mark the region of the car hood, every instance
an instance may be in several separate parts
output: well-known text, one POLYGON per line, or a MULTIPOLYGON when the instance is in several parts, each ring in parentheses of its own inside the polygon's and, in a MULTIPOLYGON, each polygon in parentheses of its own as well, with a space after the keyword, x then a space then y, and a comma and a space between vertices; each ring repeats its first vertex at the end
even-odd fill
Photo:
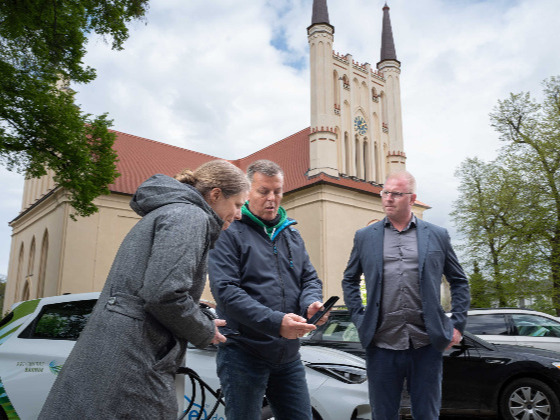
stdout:
POLYGON ((321 363, 336 364, 340 364, 358 367, 365 368, 365 363, 364 359, 346 352, 319 346, 302 346, 300 349, 301 358, 303 362, 316 364, 321 363))

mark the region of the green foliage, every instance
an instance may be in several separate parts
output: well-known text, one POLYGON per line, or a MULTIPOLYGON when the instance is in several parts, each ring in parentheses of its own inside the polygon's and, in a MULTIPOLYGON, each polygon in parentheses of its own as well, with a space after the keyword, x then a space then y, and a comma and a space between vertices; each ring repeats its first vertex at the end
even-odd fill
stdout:
POLYGON ((127 22, 144 17, 148 0, 77 1, 65 0, 7 0, 0 3, 0 158, 8 169, 26 173, 27 178, 45 175, 47 167, 55 172, 55 181, 70 193, 71 203, 79 215, 86 216, 97 210, 92 201, 96 196, 109 192, 107 187, 118 175, 115 164, 116 155, 112 148, 115 136, 107 130, 112 124, 105 114, 97 117, 81 113, 73 102, 73 92, 63 87, 69 83, 90 83, 95 77, 95 70, 83 64, 88 37, 93 33, 112 39, 112 48, 120 50, 128 36, 127 22))
POLYGON ((475 260, 473 273, 469 276, 469 280, 471 295, 471 308, 486 308, 491 307, 493 295, 493 287, 488 285, 479 269, 478 262, 475 260))
POLYGON ((500 305, 515 305, 520 299, 535 298, 539 307, 545 307, 547 301, 552 302, 552 306, 560 315, 560 150, 560 78, 553 77, 544 81, 543 99, 541 103, 534 101, 529 93, 511 94, 508 99, 499 102, 491 116, 492 125, 499 133, 504 144, 494 162, 485 163, 475 158, 470 158, 463 162, 456 173, 461 182, 459 199, 455 202, 452 214, 460 232, 465 236, 466 242, 463 248, 471 262, 477 261, 480 265, 480 271, 491 280, 486 282, 493 296, 493 303, 500 305))

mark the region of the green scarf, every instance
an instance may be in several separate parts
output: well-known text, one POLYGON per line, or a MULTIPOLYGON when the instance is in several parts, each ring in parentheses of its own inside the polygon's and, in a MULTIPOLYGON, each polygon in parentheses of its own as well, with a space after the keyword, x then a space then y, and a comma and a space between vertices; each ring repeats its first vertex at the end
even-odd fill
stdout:
POLYGON ((279 207, 278 212, 280 218, 277 224, 273 226, 268 226, 260 219, 251 212, 248 207, 248 200, 242 208, 242 214, 248 217, 259 226, 263 227, 268 236, 272 239, 273 235, 277 228, 281 227, 284 222, 286 221, 287 217, 285 209, 283 207, 279 207))

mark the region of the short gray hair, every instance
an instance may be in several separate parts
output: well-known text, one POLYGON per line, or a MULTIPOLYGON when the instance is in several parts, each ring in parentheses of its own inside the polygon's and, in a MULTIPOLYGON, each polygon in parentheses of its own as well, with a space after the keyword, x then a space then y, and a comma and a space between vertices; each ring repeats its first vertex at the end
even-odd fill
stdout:
POLYGON ((255 172, 256 173, 260 173, 266 176, 270 177, 278 175, 284 176, 282 168, 276 163, 272 161, 264 159, 262 159, 254 162, 249 165, 247 169, 247 176, 252 183, 255 172))
POLYGON ((409 172, 404 170, 400 171, 399 171, 389 174, 387 177, 386 182, 390 179, 405 179, 409 185, 410 191, 407 192, 417 193, 416 192, 416 180, 414 176, 409 172))

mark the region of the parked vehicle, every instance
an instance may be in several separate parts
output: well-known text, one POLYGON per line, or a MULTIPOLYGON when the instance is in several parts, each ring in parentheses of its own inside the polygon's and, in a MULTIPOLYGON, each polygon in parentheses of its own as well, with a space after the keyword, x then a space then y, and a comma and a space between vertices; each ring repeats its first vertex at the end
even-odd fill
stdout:
MULTIPOLYGON (((97 292, 44 298, 20 303, 0 322, 0 419, 15 419, 32 420, 36 419, 51 387, 86 323, 99 295, 97 292)), ((361 420, 372 419, 368 400, 365 366, 363 359, 328 348, 313 347, 302 348, 302 360, 305 365, 314 414, 314 420, 361 420)), ((188 348, 186 365, 195 371, 183 381, 179 381, 178 394, 181 412, 188 408, 188 413, 177 413, 186 419, 215 420, 225 420, 222 403, 216 404, 217 398, 211 391, 217 391, 219 387, 215 362, 216 348, 212 346, 206 349, 188 348), (202 399, 201 382, 209 386, 202 399)), ((264 400, 263 405, 263 419, 273 418, 264 400)))
POLYGON ((466 329, 471 333, 479 336, 487 341, 498 344, 507 344, 531 346, 560 352, 560 323, 556 317, 545 313, 527 309, 511 308, 495 308, 493 309, 473 309, 468 312, 467 324, 466 329))
MULTIPOLYGON (((560 419, 560 353, 556 352, 520 346, 492 344, 465 331, 462 343, 444 352, 444 362, 442 392, 442 415, 461 415, 471 417, 499 415, 501 419, 508 420, 530 419, 549 420, 560 419)), ((351 321, 348 310, 333 310, 328 322, 302 339, 302 344, 309 346, 326 346, 345 351, 363 357, 365 352, 359 341, 356 328, 351 321)), ((403 415, 409 412, 408 394, 403 394, 403 415)))

